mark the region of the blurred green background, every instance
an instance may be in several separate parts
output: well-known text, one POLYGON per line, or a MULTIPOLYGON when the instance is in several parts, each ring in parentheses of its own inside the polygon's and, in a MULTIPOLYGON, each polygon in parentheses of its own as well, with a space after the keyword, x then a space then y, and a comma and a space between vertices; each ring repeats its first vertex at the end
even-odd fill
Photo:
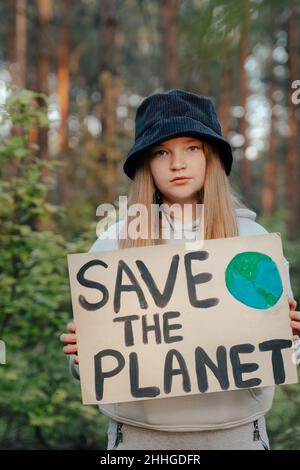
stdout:
MULTIPOLYGON (((211 96, 217 108, 225 137, 229 139, 234 150, 234 165, 230 180, 233 187, 247 205, 258 213, 258 221, 270 231, 281 231, 285 255, 289 262, 294 297, 300 300, 300 256, 299 127, 300 106, 297 102, 297 87, 300 88, 299 52, 300 0, 290 0, 1 0, 0 5, 0 228, 1 240, 0 263, 0 338, 6 343, 7 363, 0 366, 0 449, 106 449, 106 418, 99 413, 97 407, 81 405, 80 384, 69 376, 66 358, 62 355, 59 336, 72 316, 66 257, 67 253, 88 251, 96 237, 96 207, 104 201, 117 205, 118 196, 127 194, 128 182, 122 171, 122 163, 134 138, 134 120, 136 108, 147 95, 156 91, 179 88, 211 96)), ((277 387, 274 406, 267 416, 271 445, 275 449, 300 449, 300 398, 298 385, 277 387)))

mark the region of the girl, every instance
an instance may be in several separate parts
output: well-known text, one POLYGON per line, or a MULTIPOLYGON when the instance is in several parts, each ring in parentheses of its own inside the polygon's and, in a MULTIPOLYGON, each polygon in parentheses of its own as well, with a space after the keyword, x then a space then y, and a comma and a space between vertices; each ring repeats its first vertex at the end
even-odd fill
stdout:
MULTIPOLYGON (((131 219, 128 215, 127 225, 122 220, 110 227, 92 246, 91 251, 111 250, 132 247, 197 240, 200 230, 205 239, 223 238, 267 233, 263 227, 255 222, 256 214, 241 204, 231 191, 228 178, 232 164, 232 154, 230 145, 222 136, 219 122, 213 105, 210 99, 187 91, 176 89, 165 92, 152 94, 143 101, 137 111, 135 125, 135 143, 128 153, 123 170, 132 180, 129 196, 129 206, 136 203, 146 206, 148 234, 146 238, 131 238, 126 231, 131 219), (191 210, 189 219, 180 220, 181 208, 188 206, 191 210), (153 202, 160 205, 159 217, 154 220, 151 209, 153 202), (159 238, 151 238, 151 224, 158 224, 159 238), (204 204, 204 217, 197 212, 198 204, 204 204), (119 240, 114 237, 115 232, 119 235, 119 240)), ((267 449, 269 445, 264 416, 271 407, 274 393, 274 386, 247 389, 123 403, 99 406, 100 410, 109 417, 108 436, 108 449, 267 449)), ((61 341, 67 344, 63 349, 65 353, 70 355, 70 366, 72 374, 79 379, 75 324, 70 322, 67 334, 61 335, 61 341)), ((290 285, 288 263, 284 258, 286 270, 291 322, 294 336, 300 331, 300 312, 295 312, 296 305, 290 285)))

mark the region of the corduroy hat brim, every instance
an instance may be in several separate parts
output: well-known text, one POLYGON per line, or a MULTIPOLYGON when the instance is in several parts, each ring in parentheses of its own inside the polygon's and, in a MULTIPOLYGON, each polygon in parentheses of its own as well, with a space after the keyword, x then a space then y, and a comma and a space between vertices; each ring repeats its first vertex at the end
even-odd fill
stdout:
POLYGON ((231 146, 224 138, 202 123, 187 116, 174 116, 170 118, 166 118, 158 121, 145 132, 141 137, 137 139, 134 145, 129 151, 123 167, 125 173, 129 178, 134 179, 135 170, 141 162, 141 158, 144 152, 150 147, 172 138, 183 136, 193 136, 197 137, 201 140, 206 141, 214 145, 220 154, 221 159, 224 165, 225 171, 228 176, 230 174, 233 159, 231 146))

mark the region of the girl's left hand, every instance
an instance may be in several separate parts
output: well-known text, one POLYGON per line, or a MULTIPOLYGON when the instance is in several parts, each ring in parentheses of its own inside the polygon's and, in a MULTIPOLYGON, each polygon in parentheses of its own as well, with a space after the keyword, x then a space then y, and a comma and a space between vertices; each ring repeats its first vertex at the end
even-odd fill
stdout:
POLYGON ((291 320, 290 324, 293 332, 293 339, 295 340, 299 340, 298 336, 300 333, 300 311, 295 311, 297 304, 296 300, 288 297, 288 301, 290 309, 290 316, 291 320))

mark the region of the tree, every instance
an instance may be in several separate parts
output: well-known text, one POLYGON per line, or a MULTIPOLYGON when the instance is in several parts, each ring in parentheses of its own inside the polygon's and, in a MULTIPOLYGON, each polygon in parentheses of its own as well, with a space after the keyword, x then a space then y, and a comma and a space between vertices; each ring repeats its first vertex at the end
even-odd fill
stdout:
MULTIPOLYGON (((36 76, 36 84, 35 89, 43 94, 48 95, 49 91, 49 81, 48 83, 50 68, 50 50, 49 45, 51 44, 50 35, 51 35, 50 26, 53 16, 53 7, 52 0, 36 0, 37 12, 37 53, 36 76)), ((40 158, 47 160, 48 156, 48 130, 46 129, 40 129, 38 138, 40 158)))
MULTIPOLYGON (((269 87, 269 100, 271 113, 270 118, 270 124, 269 147, 266 157, 266 160, 264 166, 264 174, 262 192, 262 209, 264 218, 268 220, 271 216, 277 205, 277 185, 278 163, 277 150, 278 148, 277 143, 276 124, 275 107, 274 96, 276 89, 276 83, 274 73, 274 62, 273 57, 274 45, 274 31, 272 36, 271 51, 269 62, 269 71, 270 75, 269 80, 270 80, 269 87)), ((275 27, 274 20, 272 20, 273 29, 275 32, 275 27)))
MULTIPOLYGON (((57 92, 59 103, 61 119, 59 130, 60 146, 60 151, 61 161, 65 157, 68 145, 68 126, 69 104, 70 71, 70 0, 63 0, 61 10, 62 22, 60 32, 58 51, 57 82, 57 92)), ((69 192, 68 183, 65 172, 65 167, 63 167, 58 170, 57 200, 60 200, 62 204, 68 197, 69 192)))
MULTIPOLYGON (((290 239, 295 239, 297 232, 297 224, 298 220, 297 216, 298 209, 297 207, 298 199, 296 195, 298 191, 298 144, 297 140, 298 136, 298 119, 296 107, 291 98, 293 91, 290 85, 289 101, 289 125, 288 148, 287 164, 286 169, 287 207, 290 209, 288 225, 288 232, 290 239)), ((298 33, 297 8, 296 2, 292 0, 291 3, 289 25, 289 66, 290 84, 299 78, 298 73, 298 33)))
POLYGON ((178 88, 180 81, 180 77, 178 63, 177 25, 178 21, 178 0, 164 0, 160 2, 160 20, 161 42, 161 75, 162 85, 164 89, 178 88))
POLYGON ((122 42, 122 36, 120 36, 118 28, 119 24, 117 4, 117 0, 103 0, 100 4, 101 11, 100 12, 101 23, 100 27, 102 56, 99 79, 102 96, 101 106, 102 144, 100 148, 99 163, 101 163, 101 170, 103 177, 99 174, 99 178, 105 189, 106 200, 111 201, 116 197, 115 183, 117 176, 117 165, 119 161, 119 155, 116 144, 117 124, 117 109, 118 99, 121 92, 122 84, 119 77, 120 57, 120 49, 122 42))
POLYGON ((70 48, 70 0, 63 0, 61 10, 61 14, 62 22, 60 32, 58 51, 57 83, 57 91, 59 102, 61 116, 61 120, 59 132, 60 136, 60 147, 61 151, 65 150, 67 143, 67 123, 69 108, 69 96, 70 74, 69 58, 70 48))
POLYGON ((239 74, 240 86, 240 105, 244 108, 244 113, 241 119, 240 126, 240 131, 244 138, 244 144, 243 146, 244 150, 241 168, 241 182, 243 190, 247 197, 249 193, 250 173, 250 163, 246 153, 249 143, 248 138, 247 109, 248 87, 248 81, 245 66, 246 60, 248 55, 249 47, 249 0, 242 0, 243 18, 241 28, 240 64, 239 74))

